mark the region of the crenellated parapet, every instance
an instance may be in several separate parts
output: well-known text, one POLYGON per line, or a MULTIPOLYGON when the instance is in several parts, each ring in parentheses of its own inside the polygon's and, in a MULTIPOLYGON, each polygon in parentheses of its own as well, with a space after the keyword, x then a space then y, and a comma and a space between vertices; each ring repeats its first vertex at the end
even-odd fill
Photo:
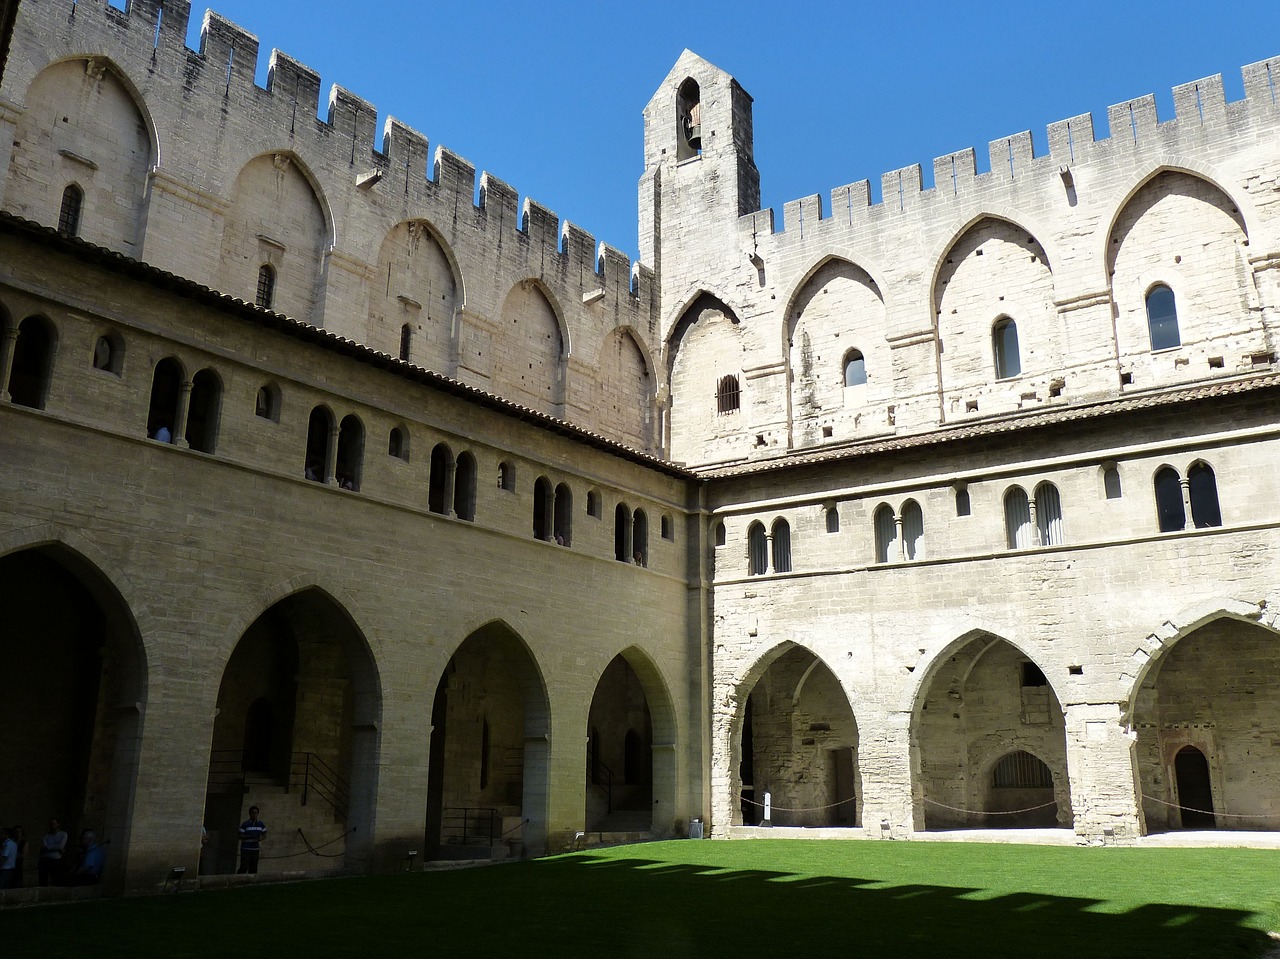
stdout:
MULTIPOLYGON (((4 162, 14 139, 44 151, 19 160, 16 177, 3 167, 7 208, 42 223, 56 224, 62 189, 72 183, 85 187, 84 237, 239 297, 253 301, 262 269, 271 268, 275 286, 273 307, 394 355, 405 341, 420 344, 410 358, 495 390, 493 364, 504 348, 498 318, 512 289, 536 280, 566 333, 558 398, 541 411, 589 418, 599 349, 618 327, 645 338, 656 328, 646 272, 541 204, 462 157, 391 116, 380 126, 377 106, 336 83, 323 101, 320 74, 280 50, 271 51, 264 88, 256 84, 260 43, 254 34, 210 10, 203 16, 198 50, 186 47, 190 3, 135 0, 124 13, 102 0, 23 5, 13 41, 15 54, 0 90, 4 162), (67 64, 88 63, 116 93, 122 127, 131 108, 150 142, 135 171, 118 171, 81 149, 61 145, 58 130, 33 131, 41 122, 27 101, 76 96, 67 64), (441 299, 442 277, 416 276, 411 248, 420 242, 415 224, 423 224, 452 275, 441 299), (95 214, 111 194, 129 195, 119 178, 140 175, 133 207, 109 223, 95 214)), ((103 129, 93 149, 101 152, 115 131, 103 129)), ((617 437, 639 447, 648 441, 638 435, 617 437)))
POLYGON ((930 186, 919 163, 884 173, 876 196, 868 179, 786 202, 780 210, 751 210, 730 219, 719 187, 753 164, 747 108, 717 116, 717 141, 690 152, 676 123, 685 90, 737 89, 731 78, 701 59, 686 53, 645 110, 647 171, 641 185, 641 219, 660 265, 662 344, 673 400, 668 450, 676 460, 708 463, 760 459, 1052 406, 1090 402, 1212 378, 1252 375, 1275 364, 1280 331, 1280 208, 1276 155, 1264 145, 1280 137, 1280 57, 1244 67, 1245 98, 1227 103, 1221 75, 1180 85, 1174 90, 1175 116, 1160 118, 1152 95, 1109 108, 1109 136, 1099 137, 1089 113, 1048 125, 1047 152, 1037 153, 1030 131, 990 141, 983 173, 973 147, 935 158, 930 186), (1163 289, 1176 305, 1178 333, 1167 341, 1153 334, 1146 298, 1163 289))

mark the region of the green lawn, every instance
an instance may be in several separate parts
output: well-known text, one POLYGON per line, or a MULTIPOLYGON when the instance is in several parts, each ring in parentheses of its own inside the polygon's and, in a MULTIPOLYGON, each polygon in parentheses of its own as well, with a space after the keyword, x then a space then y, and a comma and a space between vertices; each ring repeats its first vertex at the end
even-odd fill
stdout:
POLYGON ((1224 849, 1101 849, 971 844, 760 840, 655 843, 468 870, 371 878, 355 878, 9 910, 0 917, 0 955, 101 957, 268 956, 460 956, 762 957, 1044 957, 1251 957, 1280 945, 1265 932, 1280 929, 1280 852, 1224 849))

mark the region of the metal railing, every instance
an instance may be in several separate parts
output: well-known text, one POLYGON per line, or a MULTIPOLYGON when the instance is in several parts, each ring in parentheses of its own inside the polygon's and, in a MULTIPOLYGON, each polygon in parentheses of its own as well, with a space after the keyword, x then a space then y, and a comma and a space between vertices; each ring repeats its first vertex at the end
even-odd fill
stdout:
POLYGON ((445 845, 492 845, 503 836, 501 830, 502 816, 498 809, 491 807, 445 807, 442 812, 441 842, 445 845))
POLYGON ((243 750, 220 749, 210 751, 208 783, 211 788, 219 787, 246 792, 249 779, 259 777, 283 788, 285 792, 301 792, 301 805, 307 805, 310 800, 317 799, 329 805, 337 818, 345 820, 350 808, 350 786, 321 756, 311 752, 295 752, 291 754, 288 771, 282 775, 277 771, 245 768, 243 750))
POLYGON ((603 790, 606 797, 606 813, 613 813, 612 799, 613 795, 613 772, 606 764, 593 757, 590 764, 591 765, 589 780, 592 785, 603 790))

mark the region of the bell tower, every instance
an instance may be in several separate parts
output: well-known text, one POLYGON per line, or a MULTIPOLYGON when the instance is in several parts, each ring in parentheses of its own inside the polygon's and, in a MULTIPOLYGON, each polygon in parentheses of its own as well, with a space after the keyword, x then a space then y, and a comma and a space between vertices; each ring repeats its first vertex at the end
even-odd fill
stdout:
POLYGON ((700 252, 710 256, 724 248, 723 236, 740 216, 758 211, 760 199, 759 176, 753 157, 752 99, 733 77, 686 49, 644 109, 645 170, 639 188, 640 254, 643 262, 652 267, 663 290, 680 289, 686 265, 699 263, 700 252))

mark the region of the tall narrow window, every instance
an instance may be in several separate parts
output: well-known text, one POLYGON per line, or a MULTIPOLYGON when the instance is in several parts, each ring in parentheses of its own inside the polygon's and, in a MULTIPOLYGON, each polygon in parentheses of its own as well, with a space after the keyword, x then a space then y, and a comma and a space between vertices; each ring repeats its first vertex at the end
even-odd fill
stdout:
POLYGON ((497 484, 499 489, 508 492, 514 492, 515 488, 515 469, 513 465, 504 461, 499 464, 497 478, 497 484))
POLYGON ((402 427, 395 427, 390 430, 388 438, 388 455, 399 459, 408 460, 408 450, 407 433, 402 427))
POLYGON ((269 264, 264 264, 259 268, 255 304, 263 309, 269 309, 273 307, 276 276, 275 269, 269 264))
POLYGON ((792 557, 790 531, 789 524, 785 519, 780 518, 774 521, 771 532, 773 572, 778 573, 790 572, 792 567, 792 557))
POLYGON ((1175 470, 1167 466, 1162 468, 1155 474, 1154 485, 1159 530, 1163 532, 1183 530, 1186 524, 1186 515, 1183 501, 1180 478, 1175 470))
POLYGON ((676 156, 678 160, 692 159, 700 154, 702 147, 700 89, 698 84, 693 78, 687 78, 681 85, 677 94, 676 111, 676 156))
POLYGON ((121 374, 124 349, 123 340, 116 334, 110 333, 101 336, 96 340, 93 356, 93 368, 119 375, 121 374))
POLYGON ((1025 491, 1018 487, 1013 487, 1006 494, 1004 502, 1006 523, 1007 545, 1008 549, 1024 549, 1034 545, 1029 501, 1025 491))
POLYGON ((1180 346, 1180 334, 1174 292, 1167 286, 1160 284, 1155 286, 1147 293, 1145 302, 1152 350, 1157 351, 1180 346))
POLYGON ((545 476, 536 478, 534 486, 533 521, 533 534, 536 539, 547 541, 551 541, 553 537, 553 531, 552 524, 553 520, 554 498, 553 488, 549 480, 545 476))
POLYGON ((454 488, 454 512, 458 519, 474 522, 476 505, 477 465, 474 456, 469 452, 464 451, 458 455, 455 467, 454 488))
POLYGON ((155 367, 149 405, 147 424, 147 435, 162 442, 171 443, 177 438, 173 435, 177 425, 177 414, 184 375, 182 368, 176 359, 171 357, 160 360, 155 367))
POLYGON ((1188 470, 1188 483, 1193 527, 1198 528, 1218 527, 1222 525, 1215 475, 1211 467, 1206 463, 1198 462, 1188 470))
POLYGON ((621 562, 630 562, 632 558, 631 547, 632 517, 629 508, 623 503, 618 503, 615 509, 615 559, 621 562))
POLYGON ((661 518, 661 535, 664 540, 673 541, 675 537, 674 520, 671 514, 665 512, 661 518))
POLYGON ((955 500, 956 516, 962 517, 971 515, 971 497, 966 485, 961 485, 956 488, 955 493, 955 500))
POLYGON ((586 505, 586 512, 590 516, 599 520, 602 516, 602 510, 601 495, 598 490, 593 490, 588 491, 586 505))
POLYGON ((280 392, 274 384, 266 384, 259 388, 255 401, 255 416, 274 421, 279 421, 280 401, 280 392))
POLYGON ((761 523, 755 522, 748 528, 748 575, 764 575, 768 570, 768 541, 765 529, 761 523))
POLYGON ((49 388, 52 370, 54 335, 51 324, 41 317, 32 316, 25 319, 20 323, 13 353, 9 384, 9 395, 13 404, 35 409, 44 409, 49 388))
POLYGON ((364 431, 362 421, 352 413, 342 419, 338 439, 335 475, 338 485, 343 489, 355 491, 360 489, 364 446, 364 431))
POLYGON ((647 515, 643 509, 636 509, 633 517, 632 530, 632 539, 633 561, 637 566, 648 566, 648 532, 647 515))
POLYGON ((1052 483, 1042 483, 1035 492, 1036 523, 1039 534, 1040 544, 1044 546, 1055 546, 1062 545, 1064 541, 1063 532, 1060 493, 1052 483))
POLYGON ((890 562, 893 551, 897 538, 895 516, 892 508, 887 504, 882 504, 876 509, 873 519, 875 538, 875 562, 880 563, 890 562))
POLYGON ((454 468, 453 454, 447 444, 439 443, 432 449, 429 471, 428 500, 428 510, 434 513, 444 514, 448 512, 452 498, 450 489, 454 468))
POLYGON ((333 424, 333 415, 325 406, 317 406, 312 410, 309 418, 306 453, 304 464, 304 475, 307 480, 323 483, 327 481, 328 460, 333 424))
POLYGON ((215 451, 222 388, 220 379, 214 371, 206 368, 197 372, 193 378, 186 427, 186 439, 191 449, 210 454, 215 451))
POLYGON ((838 507, 834 506, 830 506, 825 511, 826 532, 830 534, 838 533, 840 529, 840 516, 838 507))
POLYGON ((909 500, 902 505, 901 514, 903 545, 905 558, 909 561, 916 561, 925 559, 925 546, 922 509, 915 500, 909 500))
POLYGON ((716 523, 713 534, 714 544, 717 547, 722 547, 726 545, 727 539, 725 524, 721 521, 716 523))
POLYGON ((79 236, 83 203, 83 192, 75 183, 66 187, 63 193, 58 222, 58 232, 70 236, 79 236))
POLYGON ((561 545, 568 546, 572 545, 572 493, 570 488, 567 484, 561 483, 556 486, 554 496, 554 533, 555 541, 561 545))
POLYGON ((1001 379, 1018 376, 1021 372, 1020 352, 1017 328, 1015 321, 1008 317, 1000 319, 993 328, 992 337, 993 352, 995 361, 996 376, 1001 379))
POLYGON ((860 350, 852 349, 845 356, 843 367, 844 387, 863 385, 867 382, 865 359, 860 350))
POLYGON ((408 361, 410 357, 412 334, 412 329, 410 324, 403 324, 401 331, 399 353, 399 359, 403 361, 408 361))
POLYGON ((717 384, 717 414, 726 414, 734 412, 740 409, 740 390, 738 378, 735 374, 721 377, 717 384))
POLYGON ((1117 466, 1109 466, 1104 469, 1103 477, 1105 497, 1109 500, 1119 499, 1122 498, 1122 490, 1121 479, 1117 466))

